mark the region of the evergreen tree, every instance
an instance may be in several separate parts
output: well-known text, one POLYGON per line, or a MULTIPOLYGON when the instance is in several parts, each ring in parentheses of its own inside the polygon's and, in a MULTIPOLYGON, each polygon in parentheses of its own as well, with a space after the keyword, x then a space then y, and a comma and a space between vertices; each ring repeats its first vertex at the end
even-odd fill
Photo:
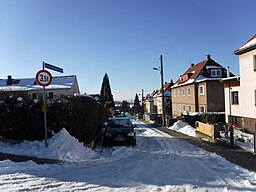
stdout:
POLYGON ((134 106, 136 106, 140 105, 140 103, 138 95, 137 94, 135 95, 134 106))
POLYGON ((128 102, 124 100, 123 101, 121 105, 121 111, 124 112, 128 112, 129 110, 128 102))
POLYGON ((108 77, 107 73, 105 73, 102 84, 100 94, 101 101, 103 106, 104 106, 106 102, 112 102, 113 104, 113 96, 112 94, 110 85, 109 80, 109 75, 108 77))
POLYGON ((136 116, 136 114, 140 113, 141 109, 139 98, 137 94, 136 93, 135 97, 133 109, 133 112, 136 116))

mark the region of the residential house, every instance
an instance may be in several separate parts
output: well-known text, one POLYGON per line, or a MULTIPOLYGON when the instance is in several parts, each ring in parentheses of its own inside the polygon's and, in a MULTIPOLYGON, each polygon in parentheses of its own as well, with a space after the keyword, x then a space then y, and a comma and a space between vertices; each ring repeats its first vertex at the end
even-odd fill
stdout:
POLYGON ((256 34, 251 38, 242 46, 238 49, 234 51, 234 55, 235 54, 239 56, 240 76, 232 78, 228 78, 224 79, 225 91, 226 113, 226 123, 236 124, 241 127, 246 128, 253 132, 255 131, 256 125, 256 34))
POLYGON ((154 92, 151 94, 146 95, 145 99, 144 100, 144 104, 145 104, 144 108, 144 112, 149 114, 153 114, 154 112, 154 103, 152 94, 153 96, 154 94, 154 92))
MULTIPOLYGON (((169 82, 164 84, 164 100, 166 116, 167 114, 171 115, 172 110, 171 109, 172 106, 171 101, 172 99, 171 86, 175 85, 174 84, 172 80, 169 82)), ((162 92, 161 90, 157 90, 153 96, 154 106, 155 111, 153 111, 157 114, 162 114, 162 92)))
MULTIPOLYGON (((1 79, 0 82, 0 98, 3 98, 10 95, 24 96, 28 97, 32 99, 38 99, 42 98, 42 93, 43 95, 42 89, 43 91, 42 86, 39 86, 36 81, 35 78, 23 78, 13 79, 12 76, 8 75, 7 79, 1 79)), ((65 95, 72 96, 77 93, 80 94, 77 79, 75 75, 70 75, 68 76, 61 76, 53 77, 50 85, 45 87, 46 91, 46 97, 49 99, 54 99, 60 97, 61 95, 65 95)))
POLYGON ((238 126, 242 126, 242 118, 240 118, 241 105, 239 103, 240 97, 239 99, 240 91, 240 76, 236 76, 232 77, 229 77, 225 78, 222 80, 224 85, 225 104, 225 119, 226 123, 233 124, 237 124, 238 126))
POLYGON ((227 70, 219 64, 212 59, 211 59, 210 55, 206 55, 206 59, 203 61, 195 65, 191 64, 190 68, 183 74, 180 77, 176 82, 171 88, 172 92, 172 110, 173 116, 180 116, 184 113, 191 113, 198 112, 202 113, 215 112, 225 112, 224 101, 224 90, 223 85, 220 80, 227 76, 227 70))

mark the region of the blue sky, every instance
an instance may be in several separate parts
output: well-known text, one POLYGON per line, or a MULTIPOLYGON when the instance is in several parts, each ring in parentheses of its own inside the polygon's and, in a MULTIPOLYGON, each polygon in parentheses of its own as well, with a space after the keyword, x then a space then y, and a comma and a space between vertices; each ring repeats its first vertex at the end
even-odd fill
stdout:
MULTIPOLYGON (((238 48, 256 33, 255 21, 256 15, 255 9, 256 5, 256 0, 115 0, 0 0, 0 78, 5 78, 10 74, 14 78, 33 77, 42 67, 43 61, 62 67, 65 75, 76 74, 78 79, 81 93, 99 93, 104 74, 108 73, 112 91, 115 100, 129 100, 134 99, 136 93, 140 93, 143 88, 145 94, 150 93, 154 90, 160 88, 160 73, 151 69, 160 65, 159 56, 163 54, 164 66, 164 81, 176 80, 188 69, 191 63, 198 63, 205 59, 206 54, 210 54, 213 59, 225 67, 229 66, 233 73, 239 74, 239 63, 238 56, 234 55, 233 51, 238 48)), ((51 71, 53 76, 62 75, 51 71)))

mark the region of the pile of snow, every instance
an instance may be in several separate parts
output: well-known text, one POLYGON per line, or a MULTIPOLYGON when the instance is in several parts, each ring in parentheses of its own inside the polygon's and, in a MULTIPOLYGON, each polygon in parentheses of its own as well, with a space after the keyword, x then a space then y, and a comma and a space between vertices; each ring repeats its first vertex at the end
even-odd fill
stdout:
POLYGON ((45 141, 35 141, 33 142, 25 141, 19 144, 11 145, 8 143, 0 142, 0 152, 19 155, 23 155, 36 157, 43 158, 53 159, 71 162, 82 162, 92 158, 94 154, 92 149, 86 147, 75 138, 70 135, 64 127, 61 131, 48 140, 48 147, 45 146, 45 141))
POLYGON ((169 129, 176 130, 174 131, 180 132, 187 135, 194 137, 196 137, 195 131, 196 129, 184 122, 180 120, 178 120, 178 121, 174 123, 175 124, 167 129, 169 129))

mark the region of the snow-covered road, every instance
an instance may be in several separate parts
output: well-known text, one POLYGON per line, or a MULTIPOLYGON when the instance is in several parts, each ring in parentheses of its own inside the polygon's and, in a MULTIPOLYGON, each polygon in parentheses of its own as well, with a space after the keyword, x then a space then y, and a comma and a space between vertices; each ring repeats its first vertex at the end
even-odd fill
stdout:
POLYGON ((230 163, 216 154, 210 153, 196 147, 190 144, 165 134, 154 129, 147 128, 142 124, 138 124, 137 133, 137 145, 134 147, 117 146, 108 148, 98 147, 93 158, 81 163, 66 163, 59 165, 38 165, 32 162, 18 163, 14 163, 10 161, 4 161, 0 162, 0 190, 3 191, 100 191, 197 191, 256 191, 256 174, 230 163))

